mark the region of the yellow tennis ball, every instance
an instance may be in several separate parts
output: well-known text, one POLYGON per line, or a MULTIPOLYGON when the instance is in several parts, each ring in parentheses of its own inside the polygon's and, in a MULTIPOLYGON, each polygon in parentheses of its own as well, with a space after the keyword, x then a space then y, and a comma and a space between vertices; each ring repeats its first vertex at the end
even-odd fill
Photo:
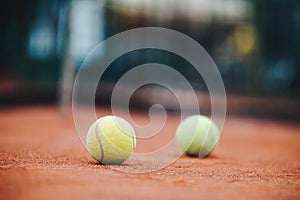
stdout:
POLYGON ((88 131, 87 138, 87 146, 88 150, 92 157, 98 161, 103 164, 111 165, 115 165, 120 164, 129 158, 133 152, 136 146, 136 139, 134 131, 131 125, 125 120, 119 117, 115 116, 105 116, 95 121, 91 126, 88 131))
POLYGON ((211 153, 218 143, 219 139, 219 131, 215 123, 209 118, 205 116, 199 115, 194 115, 189 117, 188 117, 182 121, 177 129, 176 136, 177 141, 182 150, 189 156, 198 156, 204 158, 210 153, 211 153))

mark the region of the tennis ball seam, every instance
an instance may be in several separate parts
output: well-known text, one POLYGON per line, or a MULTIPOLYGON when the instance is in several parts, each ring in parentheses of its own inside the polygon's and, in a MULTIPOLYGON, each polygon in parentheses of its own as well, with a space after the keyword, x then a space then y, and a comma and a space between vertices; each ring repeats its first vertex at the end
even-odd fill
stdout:
MULTIPOLYGON (((204 141, 202 142, 201 147, 199 151, 199 155, 200 154, 208 137, 208 134, 212 132, 209 131, 215 127, 213 123, 212 122, 211 120, 209 123, 208 130, 207 128, 206 133, 204 141)), ((216 146, 218 142, 218 138, 213 145, 209 148, 209 152, 211 152, 216 146)), ((206 120, 210 119, 206 117, 206 120)), ((218 137, 219 139, 219 135, 218 133, 218 137)))
MULTIPOLYGON (((197 127, 196 125, 195 134, 194 132, 193 137, 189 145, 187 146, 185 151, 187 151, 191 150, 191 147, 192 149, 194 143, 197 142, 197 138, 198 140, 197 135, 198 130, 199 132, 200 126, 201 126, 199 122, 200 122, 200 119, 197 119, 197 127)), ((200 146, 198 153, 199 151, 200 153, 201 148, 200 146)))
MULTIPOLYGON (((134 133, 134 131, 132 127, 130 125, 129 128, 130 130, 128 134, 127 131, 122 128, 122 126, 120 126, 120 124, 115 121, 113 122, 116 124, 123 134, 128 136, 132 138, 133 149, 135 149, 136 145, 136 142, 135 135, 131 133, 134 133)), ((128 123, 128 122, 122 119, 122 118, 116 117, 118 118, 126 124, 128 123)))
MULTIPOLYGON (((211 121, 210 123, 209 121, 209 125, 206 131, 205 137, 204 140, 203 140, 199 151, 198 154, 200 154, 208 137, 209 131, 212 125, 211 121)), ((198 124, 200 121, 200 117, 198 120, 198 124)))
MULTIPOLYGON (((110 138, 111 132, 103 128, 103 125, 102 128, 100 123, 99 121, 99 126, 98 124, 100 131, 102 137, 103 137, 102 139, 106 138, 104 139, 107 140, 113 147, 118 149, 123 152, 127 152, 126 153, 133 151, 131 150, 124 149, 119 146, 115 143, 117 141, 114 141, 110 138)), ((133 135, 131 134, 129 134, 120 127, 118 123, 116 123, 115 119, 114 119, 110 117, 110 118, 114 124, 118 129, 119 131, 120 129, 120 133, 126 137, 131 137, 132 139, 133 135)), ((134 139, 131 140, 134 142, 134 139)), ((99 139, 101 140, 100 137, 99 139)), ((118 118, 117 116, 116 118, 118 118)))
POLYGON ((197 115, 193 115, 183 120, 179 125, 176 132, 176 138, 182 150, 188 155, 195 156, 198 154, 199 157, 204 157, 208 155, 215 147, 218 142, 220 133, 217 127, 213 121, 209 118, 205 116, 197 115))
POLYGON ((100 163, 105 164, 120 164, 129 158, 133 152, 136 145, 136 137, 133 129, 129 123, 125 120, 119 117, 115 116, 116 117, 108 116, 104 116, 97 120, 92 126, 94 128, 90 128, 87 137, 87 144, 89 149, 89 153, 100 163))
POLYGON ((199 124, 200 119, 197 119, 197 126, 194 134, 193 139, 191 143, 188 148, 189 150, 195 142, 198 142, 195 140, 199 139, 197 137, 197 132, 199 131, 200 127, 200 122, 199 124))
MULTIPOLYGON (((132 138, 132 143, 133 147, 132 145, 133 149, 132 147, 133 151, 134 151, 134 150, 136 146, 135 142, 136 144, 135 135, 131 133, 134 133, 134 130, 130 127, 129 127, 131 131, 129 132, 132 134, 128 135, 132 138)), ((126 131, 125 134, 127 134, 126 131)))
POLYGON ((99 124, 101 123, 97 122, 97 125, 95 127, 95 132, 94 130, 96 137, 97 141, 99 145, 101 154, 101 159, 100 157, 99 162, 103 163, 104 157, 104 153, 103 146, 101 142, 99 134, 100 134, 98 130, 99 124))

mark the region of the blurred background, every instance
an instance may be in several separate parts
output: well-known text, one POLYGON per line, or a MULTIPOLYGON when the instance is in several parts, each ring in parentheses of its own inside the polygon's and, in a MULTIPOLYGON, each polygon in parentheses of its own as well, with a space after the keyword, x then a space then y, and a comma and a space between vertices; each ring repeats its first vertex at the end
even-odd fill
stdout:
MULTIPOLYGON (((287 119, 300 119, 300 11, 300 2, 296 0, 160 0, 153 1, 149 0, 33 0, 22 1, 15 0, 1 2, 0 35, 0 104, 2 108, 19 105, 56 104, 66 108, 70 106, 73 83, 75 75, 83 60, 98 43, 115 34, 129 29, 148 26, 164 27, 179 31, 199 42, 209 53, 217 65, 224 81, 228 102, 228 113, 233 114, 272 117, 287 119)), ((160 50, 150 49, 144 49, 131 52, 116 59, 105 72, 102 78, 105 90, 96 95, 96 102, 100 105, 109 105, 112 88, 118 79, 129 70, 138 65, 151 62, 162 63, 170 66, 182 73, 190 82, 201 98, 209 100, 205 84, 201 78, 187 61, 171 53, 160 50)), ((148 97, 152 95, 161 96, 167 109, 176 111, 177 107, 170 104, 168 92, 155 86, 152 91, 146 86, 132 98, 131 107, 136 108, 143 108, 158 102, 151 102, 148 97)), ((209 103, 202 105, 209 111, 209 103)))

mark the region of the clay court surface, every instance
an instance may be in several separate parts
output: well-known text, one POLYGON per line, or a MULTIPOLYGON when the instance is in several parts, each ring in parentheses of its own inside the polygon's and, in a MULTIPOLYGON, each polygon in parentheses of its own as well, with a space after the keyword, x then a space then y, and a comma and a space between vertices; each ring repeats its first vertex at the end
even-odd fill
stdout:
MULTIPOLYGON (((77 134, 71 114, 62 115, 58 108, 51 106, 40 106, 38 107, 24 107, 1 109, 0 114, 0 199, 125 199, 242 199, 300 199, 300 127, 297 123, 240 117, 228 117, 223 130, 219 147, 206 159, 192 158, 184 156, 169 166, 161 170, 145 174, 129 174, 113 170, 109 167, 98 164, 91 158, 83 146, 77 134)), ((168 123, 165 132, 175 130, 178 123, 178 118, 175 114, 168 117, 168 123)), ((147 115, 133 112, 134 117, 141 121, 148 121, 147 115)), ((110 113, 107 109, 100 109, 100 113, 110 113)), ((140 150, 151 147, 144 145, 140 150)), ((144 167, 152 164, 145 162, 144 167)))

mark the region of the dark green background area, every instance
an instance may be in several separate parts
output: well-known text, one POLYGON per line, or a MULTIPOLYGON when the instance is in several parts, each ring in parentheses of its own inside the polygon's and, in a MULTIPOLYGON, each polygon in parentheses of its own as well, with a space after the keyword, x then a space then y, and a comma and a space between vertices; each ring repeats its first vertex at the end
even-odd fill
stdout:
MULTIPOLYGON (((239 26, 241 22, 225 23, 219 20, 214 20, 209 23, 200 24, 194 24, 183 17, 163 23, 141 15, 134 21, 125 13, 120 13, 113 1, 106 1, 104 13, 104 39, 127 29, 148 26, 156 26, 174 29, 190 36, 202 45, 212 56, 220 70, 228 94, 247 95, 245 96, 299 98, 300 80, 300 3, 296 0, 281 1, 277 0, 247 0, 253 7, 252 15, 244 24, 254 24, 257 35, 257 47, 254 53, 242 59, 226 64, 213 55, 213 51, 223 39, 220 35, 225 37, 231 34, 234 29, 239 26)), ((39 93, 48 95, 37 95, 41 102, 43 98, 53 100, 57 99, 57 91, 64 61, 65 45, 58 49, 58 41, 63 40, 62 45, 67 44, 63 41, 68 40, 68 36, 63 37, 57 34, 59 26, 59 17, 61 12, 68 11, 71 1, 64 0, 31 0, 25 1, 12 0, 8 1, 2 1, 0 9, 0 57, 0 83, 8 81, 19 83, 16 93, 22 94, 31 91, 46 90, 39 93), (34 22, 41 17, 46 18, 54 31, 54 51, 46 57, 39 59, 32 59, 28 54, 28 38, 34 22)), ((159 50, 145 49, 126 54, 115 61, 104 74, 103 80, 113 83, 128 70, 138 65, 149 62, 154 62, 168 65, 178 70, 192 82, 200 90, 206 90, 201 77, 194 74, 195 70, 183 59, 171 53, 159 50)), ((78 69, 84 58, 76 61, 76 68, 78 69)))

